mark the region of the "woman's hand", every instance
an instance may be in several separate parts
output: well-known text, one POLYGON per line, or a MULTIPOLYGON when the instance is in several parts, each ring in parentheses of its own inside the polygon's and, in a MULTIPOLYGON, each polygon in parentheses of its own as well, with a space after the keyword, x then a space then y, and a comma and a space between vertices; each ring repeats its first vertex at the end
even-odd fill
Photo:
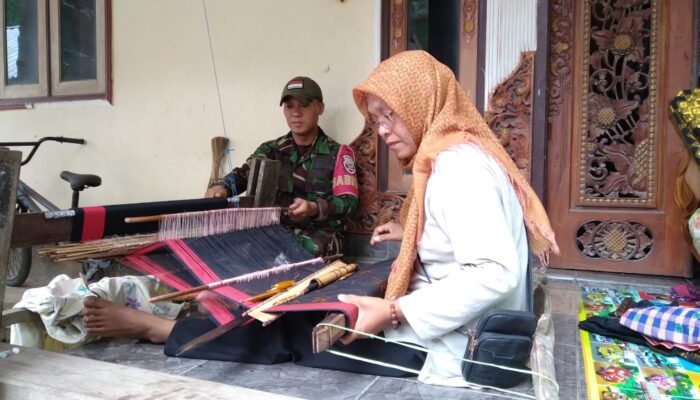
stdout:
POLYGON ((373 231, 370 243, 371 245, 375 245, 377 243, 389 240, 394 241, 401 241, 403 237, 403 227, 398 223, 394 221, 391 221, 384 224, 377 226, 373 231))
MULTIPOLYGON (((391 325, 391 321, 389 301, 381 298, 364 296, 346 295, 338 295, 338 298, 342 302, 358 306, 358 317, 354 329, 358 331, 375 334, 380 332, 391 325)), ((354 333, 350 333, 349 336, 340 339, 343 344, 348 344, 357 339, 363 339, 368 337, 354 333)))
POLYGON ((289 216, 294 222, 298 222, 308 217, 315 217, 318 213, 318 204, 301 198, 295 198, 293 202, 289 206, 287 212, 289 216))

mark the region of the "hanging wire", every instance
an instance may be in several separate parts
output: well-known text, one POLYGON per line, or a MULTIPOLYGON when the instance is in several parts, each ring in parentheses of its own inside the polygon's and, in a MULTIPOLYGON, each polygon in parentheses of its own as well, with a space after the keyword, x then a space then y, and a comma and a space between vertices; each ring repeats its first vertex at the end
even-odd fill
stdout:
MULTIPOLYGON (((207 30, 208 40, 212 65, 213 69, 216 87, 221 120, 223 129, 224 137, 228 138, 221 97, 220 88, 213 49, 211 35, 211 31, 208 19, 208 14, 206 4, 206 0, 202 0, 205 23, 207 30)), ((232 148, 227 147, 225 151, 229 171, 233 171, 233 167, 231 157, 232 148)), ((232 196, 237 197, 237 192, 235 182, 224 180, 224 184, 231 190, 232 196)), ((233 206, 238 208, 238 205, 233 206)))

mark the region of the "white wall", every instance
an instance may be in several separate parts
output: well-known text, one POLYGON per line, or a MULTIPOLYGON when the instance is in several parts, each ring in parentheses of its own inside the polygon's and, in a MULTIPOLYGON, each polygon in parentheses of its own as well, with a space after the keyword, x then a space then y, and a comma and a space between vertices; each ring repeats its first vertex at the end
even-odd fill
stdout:
POLYGON ((204 0, 113 0, 113 102, 95 101, 35 105, 35 109, 0 111, 0 140, 32 140, 49 134, 86 138, 86 146, 49 143, 43 145, 33 160, 21 171, 22 179, 62 207, 70 205, 70 191, 67 184, 57 177, 61 170, 102 175, 103 186, 85 191, 81 198, 81 205, 110 204, 200 197, 206 187, 211 165, 210 138, 224 134, 224 123, 233 148, 232 163, 239 166, 260 142, 285 134, 287 130, 278 102, 282 88, 288 79, 297 75, 308 75, 321 84, 327 108, 320 123, 324 130, 341 143, 348 143, 356 137, 363 125, 352 101, 351 90, 376 64, 379 42, 377 23, 379 0, 204 0), (223 124, 208 37, 210 33, 223 113, 223 124))

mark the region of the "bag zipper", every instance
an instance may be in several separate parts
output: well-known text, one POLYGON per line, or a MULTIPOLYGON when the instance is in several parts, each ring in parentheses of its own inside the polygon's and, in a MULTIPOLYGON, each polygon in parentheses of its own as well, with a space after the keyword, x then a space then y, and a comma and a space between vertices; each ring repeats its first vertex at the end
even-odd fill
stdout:
POLYGON ((470 353, 469 359, 473 359, 475 350, 476 349, 477 341, 476 331, 469 329, 468 332, 470 337, 470 341, 469 345, 470 353))

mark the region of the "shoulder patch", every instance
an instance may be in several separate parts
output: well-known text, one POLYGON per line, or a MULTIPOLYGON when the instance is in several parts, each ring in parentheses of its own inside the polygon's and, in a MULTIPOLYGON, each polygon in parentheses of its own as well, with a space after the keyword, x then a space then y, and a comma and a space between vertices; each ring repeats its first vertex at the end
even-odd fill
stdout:
POLYGON ((333 177, 333 196, 351 195, 357 198, 359 194, 358 185, 356 174, 355 159, 352 149, 345 145, 342 145, 339 150, 337 155, 333 177))

